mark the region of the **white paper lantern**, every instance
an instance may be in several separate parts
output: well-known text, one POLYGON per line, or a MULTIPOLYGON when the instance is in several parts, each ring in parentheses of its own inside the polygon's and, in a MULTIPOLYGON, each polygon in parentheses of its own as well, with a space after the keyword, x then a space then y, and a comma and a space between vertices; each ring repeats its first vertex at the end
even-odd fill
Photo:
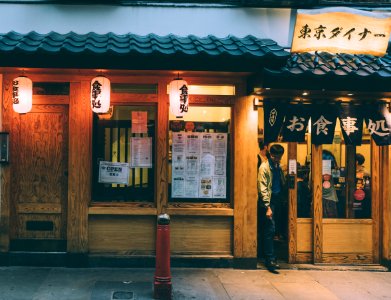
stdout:
POLYGON ((110 80, 103 76, 98 76, 91 80, 91 108, 93 112, 98 113, 106 113, 109 111, 110 105, 110 95, 111 89, 110 80))
POLYGON ((173 115, 174 114, 177 118, 181 118, 188 112, 189 102, 188 87, 187 82, 179 78, 170 82, 169 87, 170 108, 173 115))
POLYGON ((24 76, 21 76, 14 79, 13 78, 12 84, 13 88, 12 92, 13 106, 14 111, 21 114, 29 112, 32 108, 32 81, 28 78, 24 76))

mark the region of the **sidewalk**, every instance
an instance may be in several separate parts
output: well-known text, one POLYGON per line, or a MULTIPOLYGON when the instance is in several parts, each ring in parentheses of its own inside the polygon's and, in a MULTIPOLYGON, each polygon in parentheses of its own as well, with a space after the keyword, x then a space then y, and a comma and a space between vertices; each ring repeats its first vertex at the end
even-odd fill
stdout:
MULTIPOLYGON (((307 299, 344 299, 348 300, 373 299, 391 299, 391 272, 386 272, 380 267, 354 271, 345 267, 345 271, 340 271, 327 267, 318 267, 320 270, 300 270, 303 265, 290 267, 298 269, 282 269, 279 274, 273 274, 265 270, 209 269, 194 269, 176 268, 172 269, 173 299, 199 299, 203 300, 212 299, 220 300, 229 299, 292 299, 296 300, 307 299)), ((80 300, 143 299, 152 299, 154 269, 96 268, 81 269, 75 268, 6 267, 0 267, 0 300, 80 300)))

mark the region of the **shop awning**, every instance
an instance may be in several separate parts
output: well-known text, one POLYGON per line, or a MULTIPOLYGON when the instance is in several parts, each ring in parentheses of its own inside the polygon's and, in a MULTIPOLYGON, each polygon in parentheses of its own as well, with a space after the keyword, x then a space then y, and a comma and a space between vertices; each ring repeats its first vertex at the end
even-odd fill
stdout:
POLYGON ((260 39, 253 36, 248 36, 241 38, 233 36, 222 38, 214 36, 199 37, 192 35, 182 37, 174 35, 160 36, 153 34, 142 36, 131 34, 119 35, 112 33, 102 34, 90 33, 81 35, 73 32, 63 34, 52 32, 45 34, 34 32, 23 34, 11 31, 0 35, 0 67, 28 67, 51 68, 98 68, 144 70, 180 70, 215 71, 254 72, 266 66, 270 68, 278 68, 283 66, 290 55, 272 39, 260 39))
POLYGON ((261 71, 262 72, 260 85, 264 87, 284 89, 331 90, 340 90, 344 91, 351 90, 375 92, 384 92, 391 91, 391 55, 388 54, 383 57, 378 57, 367 55, 333 54, 323 52, 321 53, 313 53, 291 54, 285 66, 281 68, 266 68, 261 71))

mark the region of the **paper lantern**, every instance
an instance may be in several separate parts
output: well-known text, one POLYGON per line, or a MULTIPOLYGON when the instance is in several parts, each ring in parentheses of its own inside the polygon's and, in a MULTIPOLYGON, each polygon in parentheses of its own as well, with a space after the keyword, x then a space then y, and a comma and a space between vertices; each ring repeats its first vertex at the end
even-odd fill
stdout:
POLYGON ((98 76, 91 80, 91 108, 93 112, 98 113, 106 113, 109 111, 110 105, 110 93, 111 91, 110 80, 103 76, 98 76))
POLYGON ((32 108, 32 81, 28 78, 24 76, 21 76, 14 79, 13 78, 12 85, 12 91, 13 107, 14 111, 21 114, 29 112, 32 108))
POLYGON ((187 82, 181 79, 182 78, 177 78, 170 82, 169 87, 170 108, 172 113, 173 114, 178 118, 183 118, 183 117, 188 111, 189 106, 188 97, 189 97, 188 92, 188 87, 187 82))

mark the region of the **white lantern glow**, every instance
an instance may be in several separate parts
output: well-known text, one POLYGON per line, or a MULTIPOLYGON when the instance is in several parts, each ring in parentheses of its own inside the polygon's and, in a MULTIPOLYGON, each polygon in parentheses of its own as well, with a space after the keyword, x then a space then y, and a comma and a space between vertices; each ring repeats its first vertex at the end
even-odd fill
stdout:
POLYGON ((110 95, 111 89, 110 80, 103 76, 98 76, 91 80, 91 108, 93 112, 98 113, 106 113, 109 111, 110 107, 110 95))
POLYGON ((12 85, 12 93, 13 107, 14 111, 21 114, 29 112, 32 108, 32 81, 28 78, 24 76, 21 76, 14 79, 13 78, 12 85))
POLYGON ((189 98, 188 91, 188 87, 187 82, 181 79, 182 78, 177 78, 170 82, 169 87, 170 108, 172 113, 177 117, 175 118, 183 118, 183 117, 188 110, 189 105, 188 96, 189 98))

